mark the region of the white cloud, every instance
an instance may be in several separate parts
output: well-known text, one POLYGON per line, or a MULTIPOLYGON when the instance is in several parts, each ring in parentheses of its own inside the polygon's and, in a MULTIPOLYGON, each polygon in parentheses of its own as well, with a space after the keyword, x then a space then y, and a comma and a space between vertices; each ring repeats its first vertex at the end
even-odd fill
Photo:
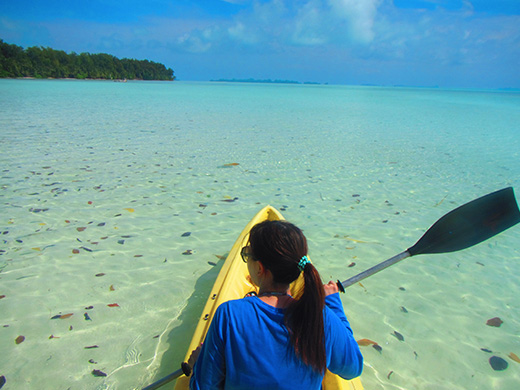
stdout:
POLYGON ((202 53, 206 52, 210 50, 214 44, 214 42, 219 42, 219 38, 221 35, 219 27, 211 27, 196 31, 196 33, 188 33, 184 34, 177 39, 177 44, 183 49, 189 52, 194 53, 202 53))
POLYGON ((347 23, 353 40, 363 43, 370 43, 374 38, 374 32, 373 28, 378 8, 381 3, 381 0, 328 0, 329 3, 335 15, 347 23))
POLYGON ((237 23, 228 28, 227 31, 231 39, 251 45, 260 42, 256 34, 248 29, 242 22, 237 22, 237 23))
POLYGON ((250 1, 226 0, 235 3, 250 3, 237 14, 218 20, 211 26, 194 25, 192 29, 187 28, 181 33, 176 35, 176 41, 180 49, 198 53, 220 50, 224 47, 243 46, 245 47, 255 45, 259 51, 281 51, 293 46, 312 47, 330 45, 341 47, 348 47, 352 45, 369 45, 375 38, 374 25, 381 0, 284 0, 250 1))
POLYGON ((308 45, 308 46, 321 45, 327 42, 328 38, 324 30, 324 13, 318 1, 309 1, 300 8, 295 16, 293 25, 289 27, 293 30, 291 32, 292 41, 297 44, 308 45))
POLYGON ((370 60, 382 63, 398 63, 404 68, 413 64, 416 69, 432 69, 436 72, 449 72, 453 74, 469 72, 475 73, 477 68, 502 69, 506 63, 517 63, 520 56, 520 28, 520 17, 498 15, 492 16, 468 12, 468 7, 466 6, 458 10, 448 10, 440 8, 433 10, 405 10, 387 7, 383 10, 385 18, 380 18, 374 26, 376 36, 369 46, 370 51, 364 53, 370 60))
POLYGON ((243 42, 267 43, 273 46, 285 45, 308 46, 319 46, 330 43, 338 45, 367 44, 371 42, 375 36, 373 27, 381 0, 271 0, 262 2, 257 1, 250 7, 235 16, 234 25, 228 29, 231 39, 236 39, 243 42))

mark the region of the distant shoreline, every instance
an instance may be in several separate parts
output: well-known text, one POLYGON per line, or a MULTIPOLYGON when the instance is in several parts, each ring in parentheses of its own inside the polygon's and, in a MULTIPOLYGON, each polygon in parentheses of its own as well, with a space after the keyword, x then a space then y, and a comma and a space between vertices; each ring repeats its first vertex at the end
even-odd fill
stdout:
POLYGON ((9 80, 53 80, 76 81, 107 81, 124 83, 130 81, 139 81, 170 82, 177 81, 175 80, 170 80, 152 79, 148 80, 140 79, 121 79, 99 78, 73 78, 69 77, 63 78, 50 77, 42 78, 30 76, 24 77, 0 77, 0 79, 9 80))
POLYGON ((224 79, 210 80, 210 82, 222 82, 245 83, 253 83, 276 84, 287 84, 310 85, 322 85, 321 83, 315 82, 302 82, 291 80, 281 80, 275 79, 277 80, 267 79, 255 79, 251 78, 247 79, 236 79, 224 79))

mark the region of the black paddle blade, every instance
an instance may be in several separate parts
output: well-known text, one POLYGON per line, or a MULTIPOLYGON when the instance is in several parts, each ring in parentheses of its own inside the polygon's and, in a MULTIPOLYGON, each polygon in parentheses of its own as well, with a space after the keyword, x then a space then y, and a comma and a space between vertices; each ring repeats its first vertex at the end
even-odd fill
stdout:
POLYGON ((415 245, 407 250, 412 255, 434 253, 454 252, 473 246, 511 227, 520 222, 520 213, 512 188, 508 187, 474 200, 457 208, 440 218, 419 240, 415 245))

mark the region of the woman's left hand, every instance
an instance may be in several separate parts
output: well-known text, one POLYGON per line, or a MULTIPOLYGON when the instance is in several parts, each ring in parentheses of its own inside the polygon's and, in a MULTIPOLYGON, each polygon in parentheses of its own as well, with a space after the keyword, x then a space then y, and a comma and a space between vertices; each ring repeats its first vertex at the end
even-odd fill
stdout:
POLYGON ((325 297, 339 292, 339 290, 336 282, 330 281, 326 284, 324 284, 325 297))

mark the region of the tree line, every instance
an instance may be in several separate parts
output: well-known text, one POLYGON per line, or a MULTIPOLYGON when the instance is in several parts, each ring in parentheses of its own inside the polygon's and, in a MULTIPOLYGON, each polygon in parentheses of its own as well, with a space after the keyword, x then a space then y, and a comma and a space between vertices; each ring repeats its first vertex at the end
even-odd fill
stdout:
POLYGON ((16 45, 6 43, 0 39, 0 78, 14 78, 23 77, 46 78, 106 79, 168 80, 172 82, 175 78, 172 68, 167 68, 162 64, 147 60, 121 59, 108 54, 73 53, 67 54, 66 52, 42 47, 30 47, 26 49, 16 45))

